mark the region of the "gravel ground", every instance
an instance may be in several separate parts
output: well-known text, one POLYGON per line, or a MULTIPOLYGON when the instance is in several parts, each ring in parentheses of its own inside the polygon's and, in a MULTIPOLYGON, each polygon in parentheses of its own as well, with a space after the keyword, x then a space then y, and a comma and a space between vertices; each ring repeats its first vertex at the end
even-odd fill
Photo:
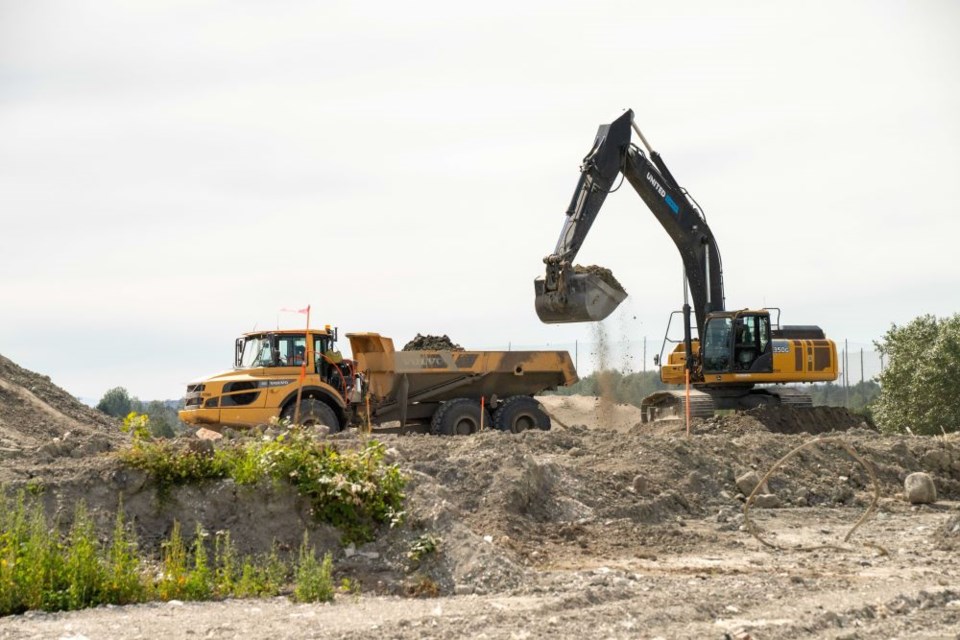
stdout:
MULTIPOLYGON (((158 603, 53 614, 35 613, 0 618, 0 638, 361 638, 542 638, 960 638, 960 438, 885 436, 840 418, 815 428, 852 446, 870 464, 871 474, 834 443, 822 443, 803 451, 769 479, 770 506, 749 511, 763 539, 787 550, 770 550, 747 530, 739 478, 751 471, 762 474, 782 455, 815 436, 771 431, 760 416, 738 415, 697 422, 688 438, 679 424, 642 427, 634 407, 606 407, 593 397, 542 398, 555 420, 554 430, 507 434, 491 431, 467 437, 379 436, 409 478, 406 522, 359 549, 338 544, 336 531, 313 523, 297 495, 274 486, 239 488, 225 481, 178 489, 160 501, 151 479, 122 467, 112 452, 118 444, 113 422, 91 416, 43 378, 8 366, 0 372, 0 483, 8 490, 39 485, 48 511, 68 526, 73 504, 82 498, 102 531, 109 531, 120 498, 148 551, 177 519, 189 531, 198 522, 211 531, 229 527, 245 552, 261 551, 278 539, 294 545, 307 527, 313 540, 334 553, 336 575, 360 585, 363 595, 340 595, 332 605, 292 604, 287 598, 199 603, 158 603), (922 471, 932 476, 941 500, 931 505, 909 505, 901 495, 906 475, 922 471), (875 487, 881 492, 877 513, 844 545, 841 538, 872 503, 875 487), (410 546, 426 534, 439 540, 437 551, 412 563, 410 546), (440 598, 412 598, 411 586, 427 580, 437 587, 440 598)), ((363 437, 347 432, 330 438, 342 448, 357 446, 363 437)))

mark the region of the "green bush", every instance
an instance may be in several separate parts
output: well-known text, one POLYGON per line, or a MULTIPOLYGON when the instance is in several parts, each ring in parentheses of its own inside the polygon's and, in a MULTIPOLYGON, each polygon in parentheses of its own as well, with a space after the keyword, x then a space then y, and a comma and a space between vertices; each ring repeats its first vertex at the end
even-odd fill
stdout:
POLYGON ((228 444, 213 451, 198 451, 186 448, 173 441, 134 437, 132 445, 120 453, 123 462, 151 473, 163 491, 173 485, 229 477, 239 484, 252 484, 267 479, 290 484, 311 501, 313 513, 318 520, 340 528, 346 541, 364 542, 373 538, 374 527, 379 524, 394 524, 402 512, 406 479, 397 466, 384 463, 385 446, 372 440, 355 451, 341 451, 334 445, 318 441, 300 429, 293 430, 270 441, 248 441, 233 445, 228 444))
POLYGON ((294 592, 294 598, 301 602, 323 602, 332 601, 334 597, 334 587, 332 573, 332 559, 330 553, 326 553, 322 560, 318 560, 314 548, 310 546, 306 531, 299 550, 296 577, 296 586, 294 592))
POLYGON ((878 377, 881 388, 880 394, 873 408, 875 419, 882 430, 889 432, 905 432, 932 435, 960 430, 960 359, 960 313, 941 320, 929 314, 916 318, 904 326, 893 325, 876 345, 880 353, 888 358, 888 365, 878 377))

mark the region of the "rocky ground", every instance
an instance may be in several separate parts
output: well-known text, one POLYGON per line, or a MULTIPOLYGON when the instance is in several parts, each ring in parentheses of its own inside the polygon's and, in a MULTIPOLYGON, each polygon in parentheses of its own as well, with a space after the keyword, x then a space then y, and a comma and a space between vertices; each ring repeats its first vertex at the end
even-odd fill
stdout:
MULTIPOLYGON (((0 482, 9 490, 40 486, 49 510, 67 518, 80 497, 107 531, 120 496, 146 547, 168 533, 174 517, 189 531, 198 520, 209 530, 229 528, 244 551, 263 550, 275 540, 294 546, 306 528, 335 554, 336 572, 361 584, 362 596, 341 596, 330 605, 298 605, 284 598, 203 603, 163 603, 52 614, 33 613, 0 619, 0 638, 268 637, 513 638, 688 638, 956 638, 960 630, 960 438, 884 436, 842 414, 821 416, 813 429, 830 439, 801 451, 770 477, 766 507, 748 511, 758 536, 752 534, 744 517, 745 473, 764 474, 782 455, 817 436, 780 425, 764 414, 725 416, 695 423, 689 436, 679 423, 644 427, 634 407, 605 404, 588 397, 548 397, 541 400, 554 419, 554 430, 513 435, 490 431, 468 437, 380 436, 410 478, 405 524, 382 532, 377 541, 358 548, 337 545, 336 532, 313 524, 298 496, 273 487, 239 488, 226 481, 181 489, 161 500, 147 477, 121 467, 110 452, 120 443, 114 422, 84 412, 44 378, 8 367, 0 369, 0 482), (933 505, 912 505, 901 497, 905 476, 922 470, 933 477, 939 496, 933 505), (874 515, 845 543, 842 538, 874 501, 874 476, 881 495, 874 515), (413 561, 410 549, 429 536, 437 549, 413 561), (843 448, 846 442, 872 468, 873 476, 843 448)), ((342 447, 354 446, 362 437, 348 432, 332 437, 342 447)))

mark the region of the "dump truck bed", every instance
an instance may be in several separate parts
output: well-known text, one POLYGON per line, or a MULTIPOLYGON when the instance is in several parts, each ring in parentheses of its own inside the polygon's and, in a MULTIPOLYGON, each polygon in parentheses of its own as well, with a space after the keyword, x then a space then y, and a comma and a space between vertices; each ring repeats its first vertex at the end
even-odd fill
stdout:
POLYGON ((395 351, 392 340, 375 333, 358 334, 348 334, 359 371, 366 373, 370 396, 379 404, 386 405, 400 401, 400 396, 405 394, 408 403, 447 401, 454 398, 507 397, 517 395, 532 395, 560 386, 574 384, 578 378, 569 352, 561 351, 395 351))

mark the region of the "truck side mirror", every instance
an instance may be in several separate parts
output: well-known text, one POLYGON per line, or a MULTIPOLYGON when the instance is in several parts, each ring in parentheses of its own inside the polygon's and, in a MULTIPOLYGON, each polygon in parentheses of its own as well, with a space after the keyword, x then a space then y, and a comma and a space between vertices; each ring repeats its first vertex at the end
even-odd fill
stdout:
POLYGON ((655 354, 653 357, 653 362, 655 366, 659 366, 660 364, 660 358, 659 354, 655 354))

